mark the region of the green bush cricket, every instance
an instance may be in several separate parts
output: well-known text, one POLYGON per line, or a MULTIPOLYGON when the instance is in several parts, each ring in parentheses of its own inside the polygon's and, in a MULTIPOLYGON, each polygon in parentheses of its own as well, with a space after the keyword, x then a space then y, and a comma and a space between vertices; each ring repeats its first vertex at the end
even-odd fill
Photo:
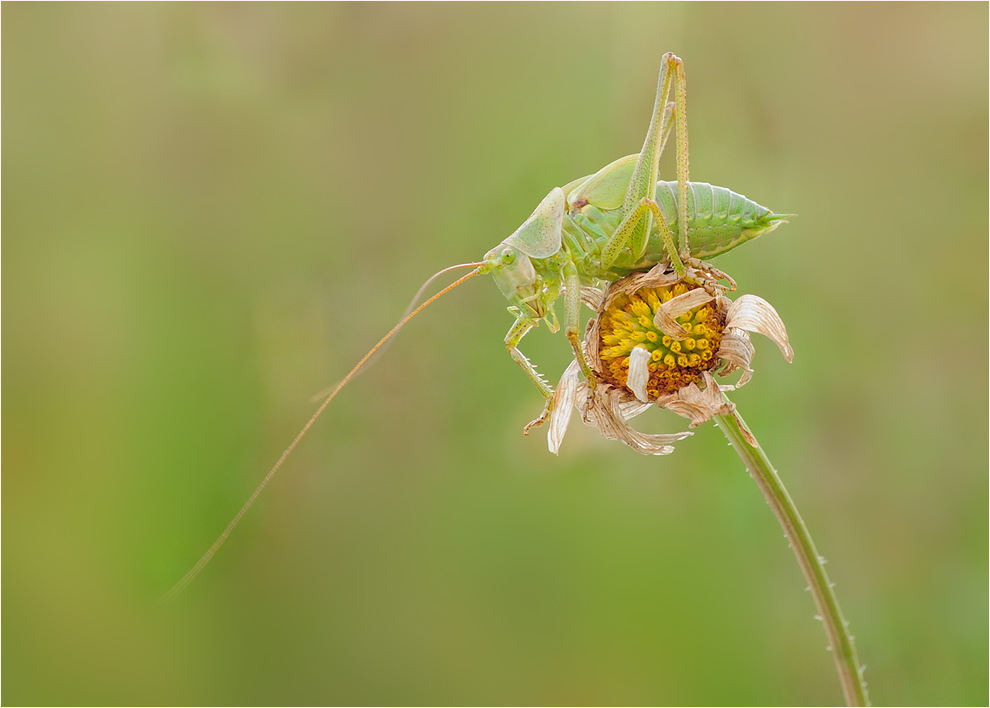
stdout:
POLYGON ((509 310, 516 318, 504 340, 509 354, 517 362, 547 401, 543 414, 526 427, 526 431, 543 422, 551 411, 554 390, 517 347, 525 334, 543 320, 554 333, 560 328, 553 306, 560 297, 564 297, 564 330, 589 385, 594 386, 595 378, 586 360, 580 342, 580 289, 662 265, 710 291, 723 287, 716 281, 732 279, 702 260, 720 255, 781 225, 790 214, 775 214, 755 202, 725 188, 689 182, 685 74, 682 60, 670 52, 663 56, 652 118, 641 152, 615 161, 596 173, 553 189, 515 232, 486 254, 482 261, 445 268, 427 281, 420 293, 438 276, 457 268, 473 269, 407 314, 361 360, 330 393, 235 516, 195 566, 161 599, 166 602, 184 589, 207 564, 333 398, 405 323, 446 292, 478 274, 490 273, 510 304, 509 310), (658 181, 658 161, 672 129, 676 137, 676 181, 658 181), (667 102, 672 87, 675 100, 667 102))

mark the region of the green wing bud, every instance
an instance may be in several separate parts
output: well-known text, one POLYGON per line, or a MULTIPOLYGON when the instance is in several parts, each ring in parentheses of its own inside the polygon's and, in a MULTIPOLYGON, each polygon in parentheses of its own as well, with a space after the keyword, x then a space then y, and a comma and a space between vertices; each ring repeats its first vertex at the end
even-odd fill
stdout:
POLYGON ((541 259, 554 255, 560 250, 562 241, 561 233, 565 203, 564 191, 557 186, 548 194, 528 219, 510 236, 504 242, 530 257, 541 259))
POLYGON ((569 203, 574 207, 580 208, 588 204, 605 211, 617 209, 623 205, 632 172, 638 158, 638 154, 633 154, 619 159, 608 165, 595 174, 587 178, 567 195, 569 203))

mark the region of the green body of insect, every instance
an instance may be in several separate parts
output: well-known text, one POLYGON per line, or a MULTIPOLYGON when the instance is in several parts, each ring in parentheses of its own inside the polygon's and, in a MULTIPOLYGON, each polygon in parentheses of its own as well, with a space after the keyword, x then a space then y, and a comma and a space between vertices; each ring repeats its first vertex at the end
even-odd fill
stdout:
POLYGON ((653 115, 642 152, 617 160, 596 173, 551 191, 522 226, 486 255, 482 271, 491 273, 517 319, 506 336, 506 348, 549 402, 546 411, 534 424, 540 424, 548 412, 554 391, 517 347, 523 336, 543 319, 554 332, 559 326, 552 304, 563 294, 565 301, 565 331, 589 384, 595 383, 579 341, 580 286, 609 281, 662 264, 669 265, 679 276, 686 277, 685 263, 697 269, 694 278, 708 287, 725 275, 701 261, 723 253, 784 223, 785 217, 727 189, 703 183, 689 183, 685 80, 682 60, 669 53, 663 59, 653 115), (658 160, 671 130, 675 132, 677 181, 658 181, 658 160), (676 100, 667 104, 667 96, 673 84, 676 100))

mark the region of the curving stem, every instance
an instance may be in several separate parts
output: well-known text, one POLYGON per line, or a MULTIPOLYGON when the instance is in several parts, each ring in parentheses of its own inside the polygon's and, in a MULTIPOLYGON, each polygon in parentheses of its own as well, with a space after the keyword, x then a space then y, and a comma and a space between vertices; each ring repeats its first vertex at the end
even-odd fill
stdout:
POLYGON ((714 419, 739 455, 762 492, 784 530, 812 593, 826 632, 846 701, 849 706, 868 706, 869 702, 866 686, 854 646, 853 638, 843 617, 835 594, 810 535, 797 509, 772 465, 738 413, 718 415, 714 419))

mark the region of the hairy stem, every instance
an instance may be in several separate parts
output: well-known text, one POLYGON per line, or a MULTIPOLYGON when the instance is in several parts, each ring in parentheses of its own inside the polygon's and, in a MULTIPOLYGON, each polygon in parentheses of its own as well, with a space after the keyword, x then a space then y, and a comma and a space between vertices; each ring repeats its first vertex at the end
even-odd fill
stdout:
POLYGON ((867 691, 851 634, 843 617, 835 594, 824 568, 824 560, 818 555, 811 537, 797 509, 772 465, 738 413, 716 416, 715 420, 743 461, 762 492, 784 530, 812 593, 826 632, 847 704, 851 706, 869 706, 867 691))

